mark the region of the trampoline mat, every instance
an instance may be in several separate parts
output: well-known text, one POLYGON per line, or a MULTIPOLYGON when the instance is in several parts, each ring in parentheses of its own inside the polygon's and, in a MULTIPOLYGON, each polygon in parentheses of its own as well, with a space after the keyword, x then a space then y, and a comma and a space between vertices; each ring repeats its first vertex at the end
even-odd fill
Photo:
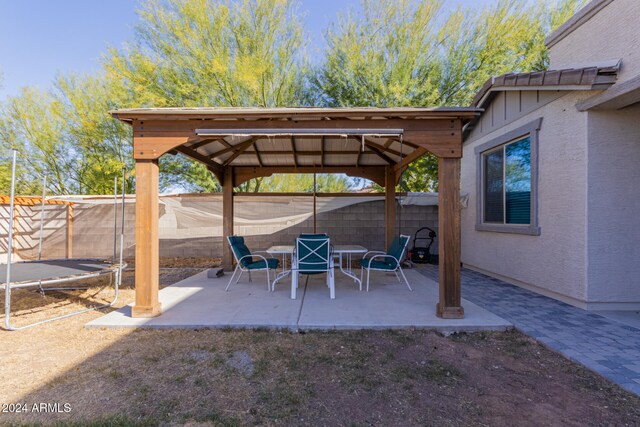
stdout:
MULTIPOLYGON (((11 263, 11 283, 35 282, 40 281, 46 282, 48 280, 93 274, 99 272, 107 272, 113 270, 114 265, 112 262, 98 259, 61 259, 57 260, 29 261, 11 263)), ((7 265, 3 263, 0 267, 0 283, 5 283, 6 279, 7 265)))

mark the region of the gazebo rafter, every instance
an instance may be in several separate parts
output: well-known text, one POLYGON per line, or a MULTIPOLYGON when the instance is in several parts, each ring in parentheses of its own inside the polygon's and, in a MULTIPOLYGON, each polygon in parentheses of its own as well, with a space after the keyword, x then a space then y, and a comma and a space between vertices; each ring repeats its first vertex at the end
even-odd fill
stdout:
POLYGON ((291 141, 291 150, 293 162, 296 167, 298 166, 297 156, 296 153, 295 138, 292 134, 291 138, 290 143, 291 141))
POLYGON ((222 177, 224 170, 223 166, 219 164, 211 159, 186 146, 179 146, 174 148, 174 150, 203 164, 218 178, 222 177))
POLYGON ((221 142, 222 144, 223 139, 219 138, 206 138, 199 141, 192 143, 187 147, 193 150, 197 150, 200 147, 208 144, 212 142, 221 142))
POLYGON ((383 150, 370 142, 367 142, 365 138, 365 140, 364 145, 372 151, 379 157, 384 160, 387 164, 392 165, 396 163, 396 162, 384 153, 383 150))
POLYGON ((237 149, 234 152, 225 162, 223 166, 226 167, 230 165, 233 161, 255 144, 256 140, 256 138, 250 138, 250 139, 238 145, 237 149))

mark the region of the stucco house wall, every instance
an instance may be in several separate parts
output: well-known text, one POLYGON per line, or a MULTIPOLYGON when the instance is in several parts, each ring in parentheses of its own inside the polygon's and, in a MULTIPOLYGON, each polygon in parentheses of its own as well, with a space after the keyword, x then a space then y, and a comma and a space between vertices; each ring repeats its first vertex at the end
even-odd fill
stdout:
POLYGON ((589 307, 596 309, 606 304, 608 309, 640 308, 640 103, 620 110, 610 111, 592 111, 588 113, 588 230, 588 295, 589 307))
MULTIPOLYGON (((554 91, 550 88, 543 91, 524 88, 518 92, 499 91, 485 107, 483 117, 465 139, 462 164, 462 190, 469 194, 470 208, 462 211, 462 262, 467 266, 581 307, 592 309, 640 309, 640 186, 640 102, 622 109, 579 111, 575 104, 604 93, 600 90, 554 91), (481 231, 476 230, 478 164, 474 148, 542 117, 538 141, 538 200, 539 236, 481 231), (546 100, 524 110, 507 101, 520 92, 520 100, 531 99, 533 94, 548 93, 546 100)), ((622 60, 615 87, 626 81, 634 85, 640 74, 640 0, 594 0, 547 39, 550 49, 551 69, 592 66, 611 59, 622 60)))
POLYGON ((618 75, 618 82, 623 82, 637 75, 640 68, 640 24, 638 20, 640 16, 640 1, 636 0, 595 1, 594 3, 606 3, 603 8, 550 47, 550 69, 562 69, 568 66, 605 60, 623 58, 622 66, 618 75))
MULTIPOLYGON (((640 222, 638 216, 640 205, 640 166, 640 103, 619 110, 597 111, 588 111, 588 183, 587 224, 588 248, 587 256, 588 274, 588 308, 640 308, 640 222)), ((551 46, 551 67, 558 68, 574 63, 605 59, 622 59, 617 85, 640 76, 640 0, 599 0, 591 3, 590 17, 566 26, 567 32, 551 46)))
POLYGON ((490 133, 482 135, 479 128, 474 129, 465 142, 463 149, 461 184, 461 191, 469 194, 469 209, 463 209, 461 215, 462 237, 462 262, 467 267, 483 271, 544 294, 578 305, 584 304, 587 297, 585 284, 587 274, 586 253, 587 165, 588 157, 586 127, 587 114, 576 112, 575 103, 586 96, 587 92, 567 92, 561 97, 490 133), (538 213, 541 232, 539 236, 481 231, 476 231, 477 168, 474 148, 543 116, 539 135, 539 150, 538 213))

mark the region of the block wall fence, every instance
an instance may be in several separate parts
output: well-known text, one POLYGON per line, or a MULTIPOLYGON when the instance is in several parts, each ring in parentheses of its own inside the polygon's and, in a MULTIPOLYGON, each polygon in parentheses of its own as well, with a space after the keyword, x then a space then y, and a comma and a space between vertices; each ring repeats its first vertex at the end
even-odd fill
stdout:
MULTIPOLYGON (((222 196, 210 195, 161 196, 159 229, 161 257, 222 257, 222 196)), ((297 235, 313 231, 313 197, 300 195, 248 196, 239 195, 235 197, 234 210, 235 234, 244 236, 251 250, 263 250, 272 245, 292 244, 297 235)), ((72 224, 68 224, 65 206, 51 205, 45 207, 42 258, 65 258, 70 235, 73 257, 89 257, 108 258, 113 256, 114 232, 114 206, 106 198, 98 202, 89 200, 74 204, 72 224)), ((316 220, 317 231, 329 233, 333 244, 359 244, 370 250, 384 250, 384 195, 363 197, 318 197, 318 210, 316 220)), ((33 259, 37 258, 40 223, 40 206, 19 206, 18 219, 14 228, 14 255, 22 259, 33 259)), ((429 227, 438 232, 438 206, 406 205, 397 207, 397 227, 401 233, 412 236, 409 247, 413 246, 413 235, 419 228, 429 227)), ((128 197, 125 204, 125 258, 133 258, 135 251, 135 197, 128 197)), ((6 262, 9 215, 9 206, 1 205, 0 213, 0 263, 6 262)), ((121 214, 119 202, 117 225, 119 231, 121 214)), ((436 238, 431 253, 437 253, 438 246, 436 238)))

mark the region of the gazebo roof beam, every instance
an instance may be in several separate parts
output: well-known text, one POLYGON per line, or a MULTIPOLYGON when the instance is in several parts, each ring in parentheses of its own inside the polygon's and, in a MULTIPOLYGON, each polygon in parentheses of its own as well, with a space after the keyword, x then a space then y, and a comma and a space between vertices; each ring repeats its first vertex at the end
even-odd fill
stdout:
MULTIPOLYGON (((372 141, 366 138, 365 139, 365 145, 369 146, 373 146, 377 148, 383 152, 387 152, 396 156, 401 156, 401 154, 399 151, 389 148, 388 144, 380 145, 379 145, 372 141)), ((407 153, 406 151, 402 153, 403 158, 407 153)), ((389 141, 394 142, 391 139, 387 141, 389 141)))
POLYGON ((175 150, 193 159, 202 163, 213 173, 220 179, 223 173, 224 169, 220 164, 188 147, 184 146, 177 146, 175 150))
MULTIPOLYGON (((227 166, 236 158, 241 154, 244 152, 256 142, 257 138, 254 137, 234 147, 235 151, 224 163, 223 166, 227 166)), ((215 157, 215 154, 212 156, 215 157)))
POLYGON ((365 146, 366 146, 370 149, 386 162, 391 165, 398 163, 392 159, 385 154, 380 150, 378 148, 372 147, 370 143, 365 142, 365 146))
POLYGON ((208 156, 211 158, 214 158, 231 151, 237 152, 244 143, 252 140, 256 138, 251 138, 248 140, 243 142, 236 145, 233 145, 228 142, 223 138, 215 139, 215 140, 219 140, 222 144, 226 146, 227 147, 214 153, 208 156))
MULTIPOLYGON (((404 139, 403 138, 402 144, 406 146, 415 149, 420 148, 420 146, 413 143, 404 139)), ((400 142, 400 138, 390 138, 384 143, 385 148, 389 147, 391 143, 396 142, 400 142)))
POLYGON ((291 139, 291 144, 293 161, 295 166, 297 167, 298 165, 296 152, 295 139, 295 138, 292 134, 291 139))
POLYGON ((233 145, 228 142, 223 138, 218 138, 219 141, 228 148, 231 148, 232 150, 236 150, 236 149, 233 145))
POLYGON ((223 143, 225 142, 223 139, 219 138, 208 138, 200 141, 196 141, 195 143, 189 145, 188 148, 193 149, 191 150, 196 150, 199 148, 212 142, 218 141, 223 143))
POLYGON ((403 156, 401 163, 397 163, 394 169, 398 177, 400 172, 410 165, 409 164, 428 153, 428 151, 424 148, 420 147, 411 153, 406 156, 403 156))
POLYGON ((403 144, 407 146, 415 149, 420 148, 420 146, 413 143, 409 141, 405 140, 403 140, 403 144))
POLYGON ((230 147, 227 147, 223 149, 209 155, 209 157, 213 159, 214 158, 222 155, 227 153, 228 152, 233 151, 237 151, 234 146, 230 147))
MULTIPOLYGON (((367 147, 377 155, 390 165, 397 163, 397 162, 392 159, 388 156, 380 149, 376 146, 365 140, 363 144, 367 147)), ((357 141, 360 145, 362 145, 362 141, 354 138, 350 136, 350 139, 357 141)))

